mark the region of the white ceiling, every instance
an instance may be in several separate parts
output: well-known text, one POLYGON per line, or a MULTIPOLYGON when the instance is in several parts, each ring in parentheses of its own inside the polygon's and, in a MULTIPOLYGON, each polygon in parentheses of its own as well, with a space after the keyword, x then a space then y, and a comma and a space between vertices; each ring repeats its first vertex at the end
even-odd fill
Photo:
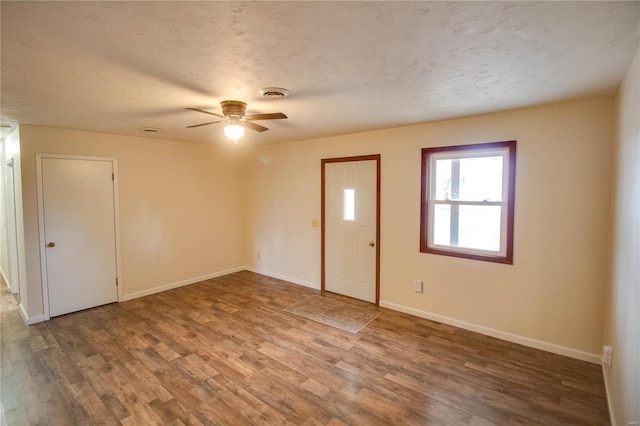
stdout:
POLYGON ((219 101, 230 99, 248 102, 247 113, 285 112, 290 119, 258 122, 271 130, 263 133, 248 131, 241 143, 256 145, 298 140, 384 128, 578 98, 613 96, 638 49, 640 2, 261 2, 108 2, 1 2, 1 124, 31 124, 204 143, 227 143, 221 124, 189 129, 185 126, 210 121, 213 117, 184 109, 191 106, 220 113, 219 101), (279 85, 293 92, 288 99, 269 100, 261 97, 260 88, 279 85), (149 134, 139 131, 144 127, 160 128, 161 133, 149 134))

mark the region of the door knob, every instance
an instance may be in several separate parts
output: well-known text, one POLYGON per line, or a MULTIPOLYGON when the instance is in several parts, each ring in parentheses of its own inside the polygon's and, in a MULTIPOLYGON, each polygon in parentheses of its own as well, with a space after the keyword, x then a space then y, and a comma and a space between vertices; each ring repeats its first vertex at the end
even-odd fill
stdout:
POLYGON ((375 244, 372 240, 369 244, 370 248, 371 247, 375 246, 375 244))
POLYGON ((55 242, 50 242, 46 245, 48 245, 48 247, 55 247, 55 242))

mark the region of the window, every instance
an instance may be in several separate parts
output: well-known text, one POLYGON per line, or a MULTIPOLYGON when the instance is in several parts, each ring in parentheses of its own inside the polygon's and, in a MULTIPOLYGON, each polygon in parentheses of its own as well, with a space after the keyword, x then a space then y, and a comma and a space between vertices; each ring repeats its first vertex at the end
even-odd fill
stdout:
POLYGON ((422 149, 421 233, 420 238, 420 248, 421 252, 468 258, 509 264, 513 264, 513 234, 515 179, 515 161, 516 141, 422 149))
POLYGON ((344 188, 343 216, 343 220, 348 221, 355 221, 355 189, 349 188, 344 188))

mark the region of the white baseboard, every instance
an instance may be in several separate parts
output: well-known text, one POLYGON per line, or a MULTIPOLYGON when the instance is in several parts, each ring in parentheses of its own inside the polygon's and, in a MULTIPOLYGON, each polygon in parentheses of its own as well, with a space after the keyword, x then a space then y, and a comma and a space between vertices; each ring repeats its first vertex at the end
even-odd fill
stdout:
POLYGON ((172 283, 137 292, 126 294, 122 296, 122 302, 127 301, 146 296, 176 288, 210 279, 238 272, 246 269, 245 265, 221 271, 172 283))
POLYGON ((250 266, 247 266, 243 269, 256 273, 270 277, 286 281, 299 285, 307 287, 318 290, 321 288, 320 284, 312 282, 286 276, 250 266))
POLYGON ((7 287, 8 289, 12 290, 10 286, 9 280, 7 278, 1 267, 0 269, 0 273, 3 281, 7 287))
POLYGON ((0 267, 0 273, 2 277, 2 279, 5 285, 11 293, 11 294, 15 294, 18 292, 17 289, 12 287, 10 282, 2 269, 0 267))
POLYGON ((606 367, 603 362, 602 367, 602 371, 604 380, 605 390, 605 395, 607 400, 610 422, 611 426, 615 426, 617 425, 611 400, 606 371, 605 373, 605 369, 606 367))
MULTIPOLYGON (((380 301, 380 306, 386 308, 428 319, 497 338, 530 347, 597 364, 601 364, 601 356, 599 355, 563 346, 505 332, 447 317, 429 312, 408 307, 385 301, 380 301)), ((246 270, 271 277, 318 290, 320 289, 320 284, 297 279, 250 266, 246 266, 246 270)))
POLYGON ((24 306, 21 304, 19 304, 18 309, 22 318, 26 325, 31 325, 42 322, 46 321, 46 319, 45 315, 40 315, 29 317, 24 309, 24 306))
MULTIPOLYGON (((602 360, 600 355, 566 347, 490 328, 475 324, 462 321, 437 314, 385 301, 380 301, 380 306, 386 308, 461 328, 538 349, 601 365, 602 360)), ((123 295, 122 302, 127 301, 176 288, 214 278, 246 270, 263 275, 318 290, 321 288, 320 284, 283 275, 250 266, 241 266, 217 272, 133 293, 123 295)), ((28 317, 21 303, 20 306, 20 313, 27 326, 47 320, 44 315, 28 317)), ((605 377, 605 389, 606 387, 606 375, 605 377)))
POLYGON ((573 358, 597 364, 601 364, 601 356, 599 355, 546 342, 493 329, 479 325, 458 320, 437 314, 408 307, 385 301, 381 301, 380 306, 386 308, 457 327, 504 340, 530 347, 573 358))
POLYGON ((25 311, 23 305, 20 303, 18 306, 18 310, 23 320, 26 325, 30 325, 28 316, 25 311))

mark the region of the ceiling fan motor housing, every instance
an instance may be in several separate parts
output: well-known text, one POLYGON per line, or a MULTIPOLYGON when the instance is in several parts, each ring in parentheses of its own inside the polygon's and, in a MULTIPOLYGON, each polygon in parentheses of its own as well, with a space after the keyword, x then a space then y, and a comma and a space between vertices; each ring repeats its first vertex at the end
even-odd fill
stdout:
POLYGON ((245 116, 246 104, 245 102, 231 100, 221 101, 221 106, 223 111, 223 115, 229 117, 236 117, 241 118, 245 116))
POLYGON ((186 108, 186 109, 210 115, 221 118, 221 120, 187 126, 188 128, 199 127, 222 122, 227 126, 234 125, 245 127, 257 132, 263 132, 269 129, 253 122, 255 120, 264 120, 287 119, 286 115, 280 112, 276 113, 257 114, 245 115, 246 108, 247 104, 241 101, 229 100, 220 102, 223 115, 197 108, 186 108))

